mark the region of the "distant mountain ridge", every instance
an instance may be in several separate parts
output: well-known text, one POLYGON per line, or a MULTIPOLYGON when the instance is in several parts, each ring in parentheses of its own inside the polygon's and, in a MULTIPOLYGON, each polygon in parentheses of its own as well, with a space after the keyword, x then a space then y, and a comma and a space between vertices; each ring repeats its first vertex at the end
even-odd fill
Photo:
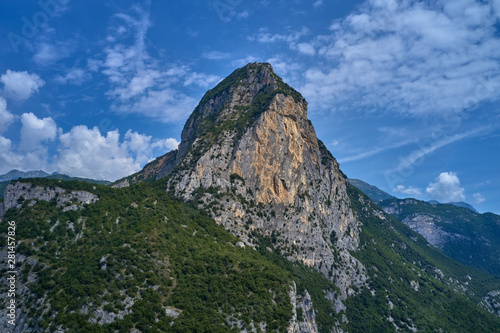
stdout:
MULTIPOLYGON (((354 186, 360 190, 366 195, 374 202, 377 203, 386 200, 391 199, 396 197, 382 190, 375 186, 361 180, 349 178, 348 181, 354 186)), ((476 213, 479 213, 473 206, 467 203, 463 202, 453 202, 443 203, 436 200, 429 200, 427 202, 433 205, 444 204, 454 205, 454 206, 467 208, 471 210, 476 213)))
POLYGON ((376 187, 361 180, 357 179, 353 179, 349 178, 348 180, 350 184, 354 186, 360 190, 372 200, 372 201, 376 203, 385 200, 390 199, 395 197, 384 191, 376 187))
POLYGON ((386 212, 394 216, 414 230, 421 234, 433 245, 452 258, 464 264, 480 268, 493 274, 500 275, 500 216, 492 213, 480 214, 467 206, 463 207, 453 204, 435 204, 413 199, 398 199, 394 198, 377 203, 386 212))
POLYGON ((426 238, 428 242, 440 249, 443 253, 464 264, 482 269, 492 274, 500 275, 500 216, 490 213, 480 214, 469 204, 462 202, 441 203, 433 199, 427 202, 411 198, 399 199, 388 194, 374 186, 359 180, 351 179, 349 181, 368 196, 386 212, 392 215, 426 238), (390 198, 379 200, 385 196, 390 196, 390 198))
POLYGON ((0 175, 0 181, 7 181, 20 178, 39 178, 39 177, 43 178, 51 175, 42 170, 27 171, 27 172, 16 170, 18 169, 14 169, 2 175, 0 175))
POLYGON ((448 204, 453 205, 457 207, 461 207, 469 209, 476 213, 479 213, 473 206, 467 203, 463 202, 454 202, 442 203, 436 200, 427 201, 433 205, 444 204, 448 204))

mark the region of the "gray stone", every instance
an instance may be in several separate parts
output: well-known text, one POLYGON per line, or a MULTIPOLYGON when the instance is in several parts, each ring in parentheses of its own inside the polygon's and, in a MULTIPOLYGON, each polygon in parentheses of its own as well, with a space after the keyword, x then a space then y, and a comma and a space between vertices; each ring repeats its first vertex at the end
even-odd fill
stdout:
POLYGON ((20 182, 8 185, 4 193, 4 201, 0 208, 0 219, 4 215, 7 210, 11 208, 21 208, 23 200, 31 200, 30 205, 33 205, 37 200, 44 201, 49 201, 57 197, 57 206, 63 209, 63 211, 74 210, 80 209, 86 204, 91 204, 99 200, 98 196, 89 192, 83 191, 68 191, 58 187, 47 187, 37 186, 30 183, 20 182))

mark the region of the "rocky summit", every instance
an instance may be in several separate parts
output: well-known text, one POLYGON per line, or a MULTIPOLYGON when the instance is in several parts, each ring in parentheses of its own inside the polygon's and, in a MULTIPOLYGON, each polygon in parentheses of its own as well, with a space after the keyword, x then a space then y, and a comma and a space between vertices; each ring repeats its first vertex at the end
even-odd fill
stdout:
POLYGON ((0 330, 16 332, 301 332, 492 332, 500 328, 500 282, 496 276, 458 263, 431 246, 426 239, 376 205, 364 194, 351 185, 332 155, 317 137, 313 125, 307 118, 307 101, 275 74, 271 65, 266 63, 251 63, 237 70, 206 93, 185 124, 179 147, 146 165, 142 171, 115 182, 112 186, 43 178, 15 180, 7 186, 4 198, 0 202, 0 226, 4 235, 15 224, 17 246, 2 244, 0 287, 0 330), (17 275, 15 315, 8 310, 10 286, 6 269, 10 252, 15 250, 17 275))
POLYGON ((169 177, 168 189, 185 200, 196 199, 200 207, 207 209, 215 221, 240 238, 248 245, 252 246, 255 234, 272 237, 274 245, 289 259, 299 261, 320 271, 334 281, 340 289, 343 297, 352 292, 351 285, 361 287, 366 279, 363 265, 348 252, 355 251, 359 244, 359 222, 353 214, 346 189, 347 180, 336 161, 316 135, 313 125, 307 118, 307 103, 303 97, 275 74, 271 65, 267 63, 252 63, 234 72, 213 89, 207 92, 188 120, 182 132, 182 139, 179 150, 168 154, 149 165, 141 172, 118 183, 118 187, 141 179, 169 177))

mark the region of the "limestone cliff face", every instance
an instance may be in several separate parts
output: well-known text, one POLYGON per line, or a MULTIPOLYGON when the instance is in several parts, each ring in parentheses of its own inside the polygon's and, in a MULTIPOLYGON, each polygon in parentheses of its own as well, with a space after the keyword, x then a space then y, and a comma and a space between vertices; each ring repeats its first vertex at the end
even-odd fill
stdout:
POLYGON ((85 204, 91 204, 100 199, 97 196, 89 192, 83 191, 68 191, 58 187, 47 187, 37 186, 30 183, 20 182, 8 185, 4 193, 4 199, 3 203, 0 203, 0 220, 9 208, 19 208, 22 206, 22 202, 29 201, 29 205, 34 205, 37 200, 49 201, 56 197, 57 206, 62 208, 64 211, 80 209, 85 204))
MULTIPOLYGON (((363 285, 365 278, 364 267, 348 253, 357 249, 359 238, 359 223, 353 214, 346 190, 347 180, 340 170, 337 162, 317 138, 313 126, 307 118, 307 103, 300 94, 284 83, 273 71, 271 65, 255 63, 239 69, 206 94, 187 122, 182 133, 182 142, 176 155, 175 167, 169 166, 168 190, 187 200, 196 200, 201 207, 206 208, 215 220, 250 245, 254 243, 256 237, 267 235, 288 259, 300 261, 317 269, 336 282, 344 296, 352 292, 351 285, 363 285)), ((154 168, 158 170, 165 169, 159 161, 154 168)), ((134 176, 138 179, 144 176, 140 173, 134 176)), ((155 174, 155 179, 163 175, 155 174)))
POLYGON ((306 289, 304 292, 304 295, 297 295, 297 288, 294 282, 290 293, 290 297, 293 309, 293 314, 291 322, 287 332, 292 333, 318 333, 318 326, 316 322, 314 309, 312 301, 310 296, 306 289), (299 314, 301 314, 299 319, 299 314))

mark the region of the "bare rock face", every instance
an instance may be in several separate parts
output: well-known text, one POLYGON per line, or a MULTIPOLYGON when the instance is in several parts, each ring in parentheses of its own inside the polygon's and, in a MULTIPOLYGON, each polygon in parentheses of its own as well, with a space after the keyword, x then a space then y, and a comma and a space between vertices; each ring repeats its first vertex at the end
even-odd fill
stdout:
POLYGON ((488 293, 483 297, 481 305, 490 312, 496 314, 494 315, 500 316, 500 291, 496 290, 493 290, 488 293))
MULTIPOLYGON (((470 242, 474 241, 468 237, 458 233, 453 233, 445 230, 440 226, 444 223, 453 223, 453 221, 444 219, 432 213, 417 212, 409 215, 403 218, 400 218, 401 221, 412 229, 420 234, 431 244, 437 248, 442 250, 451 241, 461 240, 470 242)), ((419 200, 408 198, 410 199, 405 199, 398 202, 393 202, 388 205, 383 207, 383 210, 387 213, 397 216, 403 212, 406 205, 415 205, 419 204, 419 200)))
POLYGON ((257 237, 267 236, 278 249, 289 259, 302 262, 320 271, 335 282, 344 297, 353 292, 351 285, 362 286, 366 279, 363 265, 349 253, 358 248, 360 224, 353 214, 346 189, 347 180, 333 157, 317 138, 313 126, 307 118, 307 103, 301 95, 283 82, 274 72, 270 64, 253 63, 237 70, 205 95, 185 125, 179 150, 168 154, 147 166, 144 170, 127 180, 168 177, 167 190, 187 200, 196 200, 199 206, 206 209, 217 222, 242 239, 248 245, 252 245, 257 237), (172 163, 174 154, 176 159, 174 167, 172 163), (155 174, 151 175, 151 170, 158 170, 155 174))
POLYGON ((290 298, 292 303, 293 309, 293 315, 288 331, 290 333, 317 333, 319 332, 315 317, 315 314, 311 298, 307 290, 304 291, 304 295, 297 295, 297 289, 295 283, 294 283, 291 289, 290 294, 290 298))
POLYGON ((413 215, 402 220, 403 223, 407 225, 413 230, 424 236, 429 243, 438 248, 441 249, 446 245, 448 241, 456 239, 471 240, 463 235, 447 232, 437 225, 436 226, 436 222, 441 222, 441 219, 438 217, 426 214, 413 214, 413 215))

